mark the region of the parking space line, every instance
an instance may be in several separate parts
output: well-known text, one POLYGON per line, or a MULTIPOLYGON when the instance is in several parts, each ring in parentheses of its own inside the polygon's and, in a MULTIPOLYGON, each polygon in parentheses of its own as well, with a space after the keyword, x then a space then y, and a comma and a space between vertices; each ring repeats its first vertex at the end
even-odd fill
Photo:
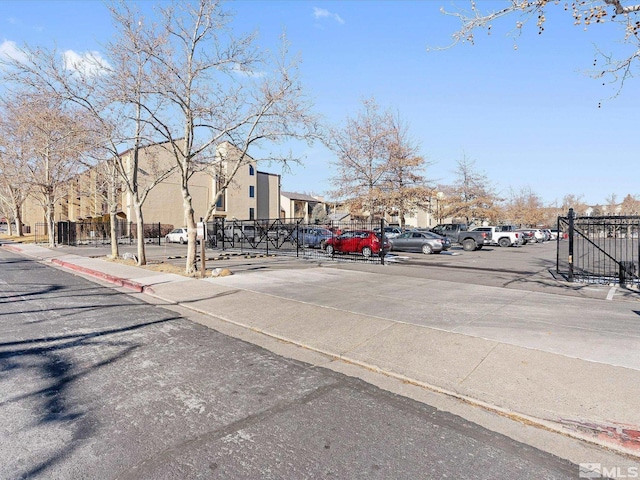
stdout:
POLYGON ((613 300, 614 295, 616 290, 616 287, 614 286, 612 286, 607 295, 606 300, 613 300))

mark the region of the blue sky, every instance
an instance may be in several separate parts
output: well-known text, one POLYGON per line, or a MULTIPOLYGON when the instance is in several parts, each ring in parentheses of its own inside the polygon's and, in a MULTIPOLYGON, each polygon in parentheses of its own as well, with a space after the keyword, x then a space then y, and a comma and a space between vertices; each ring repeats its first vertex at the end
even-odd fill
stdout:
MULTIPOLYGON (((596 45, 606 53, 625 54, 621 31, 613 26, 576 27, 567 11, 550 6, 544 33, 539 36, 534 22, 524 29, 514 49, 514 39, 507 35, 518 19, 514 17, 495 23, 490 36, 478 31, 475 45, 461 44, 449 49, 434 51, 428 48, 448 45, 458 25, 457 21, 440 13, 440 8, 468 7, 468 1, 433 0, 419 1, 306 1, 244 1, 228 2, 227 7, 236 12, 234 25, 238 32, 259 31, 258 44, 264 48, 276 48, 279 34, 285 29, 292 49, 302 57, 301 77, 318 113, 332 124, 340 124, 358 112, 363 98, 374 97, 381 106, 395 109, 407 121, 424 157, 430 162, 425 175, 435 183, 453 183, 456 161, 465 154, 493 183, 497 191, 506 196, 510 189, 530 188, 550 205, 567 194, 581 195, 587 204, 605 203, 605 198, 616 193, 619 202, 627 194, 640 195, 640 164, 637 153, 637 114, 640 110, 640 79, 628 81, 619 96, 612 98, 617 88, 585 75, 593 66, 596 45)), ((110 17, 100 1, 5 1, 0 1, 0 49, 9 49, 12 43, 51 46, 80 53, 99 49, 113 34, 110 17)), ((282 190, 321 194, 331 188, 333 154, 321 145, 295 145, 304 158, 304 165, 282 175, 282 190)), ((260 166, 263 171, 281 173, 278 165, 260 166)), ((487 9, 505 2, 478 2, 487 9)))

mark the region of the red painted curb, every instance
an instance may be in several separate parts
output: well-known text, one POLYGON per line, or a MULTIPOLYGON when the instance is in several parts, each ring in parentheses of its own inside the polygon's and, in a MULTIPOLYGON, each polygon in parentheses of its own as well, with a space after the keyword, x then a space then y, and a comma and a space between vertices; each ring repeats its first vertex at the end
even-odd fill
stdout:
POLYGON ((50 262, 62 267, 83 273, 115 284, 135 291, 139 293, 143 293, 145 288, 144 285, 138 283, 127 279, 122 278, 102 272, 94 270, 54 258, 50 262))

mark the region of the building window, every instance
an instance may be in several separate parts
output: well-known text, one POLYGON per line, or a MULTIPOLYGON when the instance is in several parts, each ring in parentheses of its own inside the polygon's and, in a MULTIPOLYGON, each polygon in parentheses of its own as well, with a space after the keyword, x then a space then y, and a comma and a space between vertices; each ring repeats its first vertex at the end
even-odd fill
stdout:
POLYGON ((249 186, 249 196, 250 198, 254 198, 255 196, 255 187, 253 186, 249 186))
POLYGON ((255 218, 255 209, 253 208, 249 208, 249 220, 254 220, 255 218))
POLYGON ((251 165, 249 165, 249 174, 250 176, 254 176, 255 174, 254 167, 251 165))

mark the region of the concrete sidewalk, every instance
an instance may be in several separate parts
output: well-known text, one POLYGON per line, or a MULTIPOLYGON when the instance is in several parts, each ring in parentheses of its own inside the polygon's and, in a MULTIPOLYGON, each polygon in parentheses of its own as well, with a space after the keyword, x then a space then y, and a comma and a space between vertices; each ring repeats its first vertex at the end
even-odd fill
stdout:
POLYGON ((640 457, 640 322, 640 306, 633 302, 610 302, 541 293, 385 275, 384 267, 377 273, 342 270, 325 266, 292 271, 281 270, 198 280, 60 252, 32 245, 4 244, 5 248, 122 286, 316 352, 446 394, 517 420, 595 443, 625 454, 640 457))

